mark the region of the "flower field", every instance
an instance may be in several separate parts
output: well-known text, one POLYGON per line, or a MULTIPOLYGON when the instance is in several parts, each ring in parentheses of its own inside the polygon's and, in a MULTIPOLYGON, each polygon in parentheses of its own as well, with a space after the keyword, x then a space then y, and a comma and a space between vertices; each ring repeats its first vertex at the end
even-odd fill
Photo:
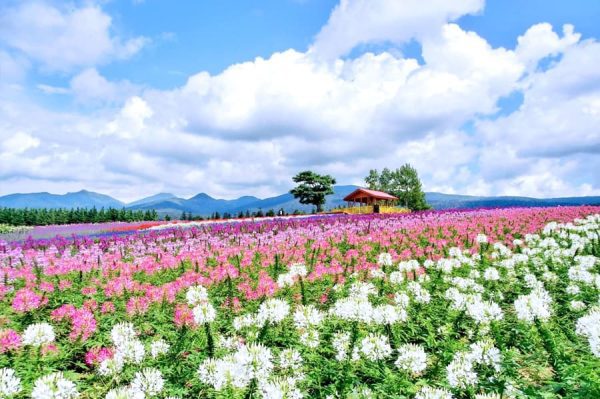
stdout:
POLYGON ((190 228, 160 229, 114 237, 31 240, 0 244, 0 398, 334 398, 486 399, 503 398, 600 398, 600 207, 539 208, 435 212, 400 215, 343 215, 194 226, 190 228))

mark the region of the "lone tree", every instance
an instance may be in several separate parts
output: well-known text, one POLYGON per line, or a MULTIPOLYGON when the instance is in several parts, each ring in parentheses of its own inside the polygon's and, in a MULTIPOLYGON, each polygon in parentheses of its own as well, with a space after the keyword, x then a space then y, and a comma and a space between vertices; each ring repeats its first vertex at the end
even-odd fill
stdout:
POLYGON ((406 164, 395 170, 391 170, 385 167, 380 174, 377 170, 370 170, 369 175, 364 179, 370 189, 386 192, 399 198, 399 203, 404 206, 412 210, 422 210, 431 209, 425 199, 425 195, 422 189, 422 185, 417 172, 410 164, 406 164))
POLYGON ((311 204, 316 206, 317 212, 322 212, 326 196, 334 193, 333 186, 336 182, 335 178, 329 175, 320 175, 310 171, 303 171, 294 176, 293 181, 300 184, 289 192, 296 198, 298 198, 301 204, 311 204))

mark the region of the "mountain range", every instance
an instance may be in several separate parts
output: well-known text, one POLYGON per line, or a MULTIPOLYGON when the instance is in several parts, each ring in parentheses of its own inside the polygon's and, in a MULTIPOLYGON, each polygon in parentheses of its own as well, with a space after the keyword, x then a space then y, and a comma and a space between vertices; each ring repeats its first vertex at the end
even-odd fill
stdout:
MULTIPOLYGON (((207 216, 215 212, 236 214, 247 210, 251 212, 261 210, 266 211, 270 209, 278 210, 282 208, 287 212, 292 212, 297 209, 307 212, 312 211, 312 206, 301 204, 289 193, 262 199, 252 196, 243 196, 239 198, 230 200, 214 198, 203 192, 187 199, 178 197, 169 193, 161 193, 129 203, 125 203, 106 195, 84 190, 60 195, 45 192, 22 194, 12 194, 0 197, 0 207, 25 208, 100 208, 104 207, 125 208, 137 210, 155 209, 161 215, 179 216, 183 212, 190 212, 195 215, 207 216)), ((515 196, 500 196, 492 197, 446 194, 433 192, 426 192, 426 200, 435 209, 524 206, 529 207, 537 206, 578 205, 600 205, 600 196, 586 197, 544 198, 519 197, 515 196)), ((350 185, 340 185, 334 187, 334 194, 328 196, 325 208, 330 209, 344 204, 343 199, 346 195, 355 190, 358 186, 350 185)))

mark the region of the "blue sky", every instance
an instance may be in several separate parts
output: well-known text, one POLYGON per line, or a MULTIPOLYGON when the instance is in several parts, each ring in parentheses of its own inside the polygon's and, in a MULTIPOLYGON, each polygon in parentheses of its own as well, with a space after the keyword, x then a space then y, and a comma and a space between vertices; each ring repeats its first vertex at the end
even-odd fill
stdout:
POLYGON ((348 0, 188 1, 69 1, 3 1, 0 10, 0 135, 4 142, 0 150, 0 193, 40 191, 65 192, 84 188, 105 192, 126 200, 167 190, 183 196, 203 191, 225 198, 246 194, 267 196, 290 189, 290 177, 302 168, 335 174, 341 183, 359 183, 370 168, 396 167, 407 161, 417 165, 427 190, 486 195, 500 194, 550 196, 600 194, 600 178, 589 171, 590 165, 599 166, 600 76, 593 68, 600 59, 597 40, 600 35, 600 2, 591 0, 558 1, 474 0, 441 1, 348 0))

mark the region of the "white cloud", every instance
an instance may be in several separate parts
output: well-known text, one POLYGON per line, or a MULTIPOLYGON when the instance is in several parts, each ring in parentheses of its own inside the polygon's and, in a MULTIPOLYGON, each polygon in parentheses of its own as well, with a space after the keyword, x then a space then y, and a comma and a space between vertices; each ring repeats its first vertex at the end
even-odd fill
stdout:
POLYGON ((578 33, 574 33, 574 25, 563 25, 563 37, 561 38, 554 32, 552 26, 548 23, 541 23, 532 26, 526 31, 524 35, 518 37, 518 45, 516 49, 516 55, 530 68, 535 68, 540 60, 548 56, 554 56, 564 51, 569 47, 577 43, 582 36, 578 33))
POLYGON ((359 44, 386 42, 386 41, 399 43, 408 41, 414 38, 421 39, 435 33, 445 22, 454 20, 465 14, 475 13, 483 9, 484 0, 430 0, 426 1, 418 0, 341 0, 331 14, 327 23, 317 35, 312 51, 321 56, 332 59, 346 54, 359 44))
POLYGON ((58 8, 44 2, 27 2, 19 3, 16 7, 3 9, 0 15, 0 42, 4 42, 9 47, 19 51, 49 70, 68 71, 76 67, 96 65, 111 59, 127 58, 138 52, 147 42, 147 38, 139 37, 125 40, 111 33, 112 19, 97 6, 89 5, 78 8, 58 8))
POLYGON ((421 173, 427 190, 469 194, 570 195, 597 194, 600 190, 600 178, 589 171, 598 168, 600 101, 599 44, 592 40, 580 42, 578 33, 566 26, 561 37, 545 24, 535 25, 522 35, 515 49, 494 48, 483 38, 448 21, 481 8, 481 1, 427 3, 379 1, 355 24, 365 1, 342 1, 308 52, 289 50, 230 66, 217 75, 203 72, 192 75, 183 86, 172 90, 143 89, 125 81, 110 81, 93 66, 79 68, 67 87, 78 103, 94 104, 94 113, 53 112, 25 100, 0 97, 0 138, 6 140, 19 131, 38 141, 34 144, 21 136, 21 153, 12 152, 0 161, 3 194, 36 182, 36 188, 58 191, 85 188, 110 193, 122 199, 133 199, 162 190, 189 196, 201 191, 224 197, 278 194, 290 189, 292 175, 306 167, 335 175, 340 183, 360 183, 369 169, 413 163, 421 173), (423 63, 391 52, 364 53, 352 58, 335 58, 361 43, 383 41, 399 42, 416 37, 422 46, 423 63), (499 99, 515 91, 523 93, 523 105, 514 113, 496 119, 499 99), (536 68, 540 60, 551 55, 557 59, 546 68, 536 68), (381 28, 374 22, 382 15, 381 28))

